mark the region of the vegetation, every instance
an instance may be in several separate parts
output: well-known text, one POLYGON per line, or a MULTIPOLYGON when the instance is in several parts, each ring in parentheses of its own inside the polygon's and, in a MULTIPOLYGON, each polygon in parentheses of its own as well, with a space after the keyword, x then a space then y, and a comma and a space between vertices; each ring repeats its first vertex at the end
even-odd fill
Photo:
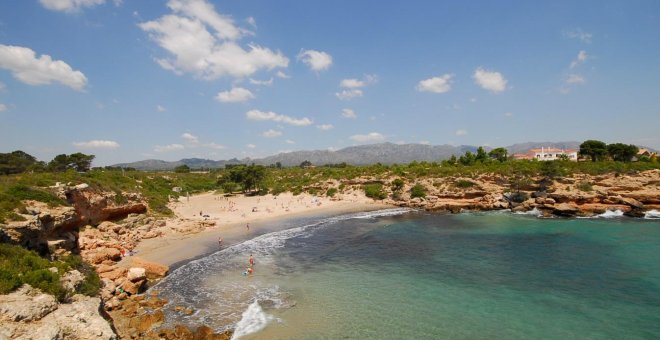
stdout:
POLYGON ((577 189, 582 191, 587 192, 593 191, 593 188, 591 183, 584 181, 581 182, 576 185, 577 189))
POLYGON ((595 140, 587 140, 580 145, 579 150, 579 156, 590 157, 593 162, 605 159, 604 158, 607 154, 607 146, 604 142, 595 140))
POLYGON ((468 180, 459 180, 455 182, 455 186, 459 188, 469 188, 475 186, 473 185, 477 185, 473 182, 468 180))
POLYGON ((363 186, 363 190, 364 190, 366 196, 375 199, 382 200, 380 199, 384 199, 388 196, 387 195, 383 190, 383 185, 379 183, 375 183, 371 184, 367 184, 363 186))
POLYGON ((0 244, 0 294, 7 294, 18 288, 24 284, 28 284, 56 297, 60 300, 64 300, 69 294, 78 293, 94 297, 98 292, 101 284, 99 277, 91 266, 83 262, 79 256, 70 256, 60 261, 50 261, 39 256, 36 252, 27 250, 19 246, 0 244), (61 274, 74 269, 78 270, 85 275, 85 280, 75 292, 68 292, 60 283, 61 274), (58 271, 51 271, 50 268, 56 268, 58 271))
POLYGON ((413 186, 410 191, 411 198, 424 198, 426 195, 426 189, 423 185, 419 184, 417 184, 413 186))
POLYGON ((185 164, 178 166, 174 168, 175 173, 189 173, 191 170, 189 166, 185 164))

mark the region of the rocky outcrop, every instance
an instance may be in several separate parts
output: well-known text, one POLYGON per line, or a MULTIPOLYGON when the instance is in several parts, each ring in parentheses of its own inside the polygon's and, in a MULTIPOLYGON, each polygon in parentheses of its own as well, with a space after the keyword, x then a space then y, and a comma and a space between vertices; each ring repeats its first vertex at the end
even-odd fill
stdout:
POLYGON ((99 311, 101 303, 100 299, 77 295, 73 296, 70 303, 58 304, 54 297, 40 292, 26 284, 18 290, 8 295, 0 296, 0 338, 15 339, 118 339, 108 322, 100 316, 99 311))
MULTIPOLYGON (((440 210, 455 213, 467 210, 490 210, 509 209, 522 212, 537 209, 545 216, 553 215, 566 217, 587 216, 618 210, 629 216, 643 217, 646 211, 660 208, 660 170, 651 170, 640 173, 623 175, 613 173, 595 176, 583 174, 576 174, 570 177, 557 178, 553 180, 540 177, 531 177, 522 185, 512 187, 510 179, 506 177, 492 174, 484 174, 469 178, 447 177, 421 179, 414 183, 406 183, 400 191, 393 193, 391 182, 384 182, 383 188, 391 198, 384 200, 384 203, 403 207, 410 207, 428 210, 440 210), (410 188, 416 184, 422 184, 427 191, 425 198, 410 198, 410 188), (468 187, 461 189, 459 182, 468 187)), ((351 184, 371 183, 375 179, 366 177, 351 180, 351 184)))

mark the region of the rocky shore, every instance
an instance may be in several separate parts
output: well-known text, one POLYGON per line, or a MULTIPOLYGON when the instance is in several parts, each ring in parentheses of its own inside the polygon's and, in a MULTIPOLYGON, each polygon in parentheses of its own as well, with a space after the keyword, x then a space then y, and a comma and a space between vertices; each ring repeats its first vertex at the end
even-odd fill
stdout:
MULTIPOLYGON (((55 258, 70 254, 78 254, 96 269, 102 282, 99 297, 74 296, 64 303, 27 285, 8 295, 0 296, 0 338, 87 339, 143 338, 156 339, 230 339, 231 332, 217 334, 207 327, 192 329, 179 325, 165 329, 162 307, 168 302, 158 297, 157 292, 142 294, 147 288, 168 273, 169 267, 142 258, 132 252, 141 241, 176 234, 195 234, 215 227, 215 221, 199 219, 163 219, 149 216, 146 201, 138 194, 123 194, 124 200, 117 200, 115 192, 99 192, 86 185, 62 185, 51 188, 71 205, 64 207, 50 207, 41 202, 27 201, 24 211, 19 212, 24 220, 0 224, 0 241, 36 250, 55 258)), ((536 176, 522 179, 506 176, 485 174, 467 178, 459 177, 426 178, 411 182, 395 183, 396 178, 378 178, 364 177, 341 181, 330 181, 314 186, 319 189, 341 188, 332 200, 351 200, 363 194, 362 187, 369 184, 380 184, 387 198, 381 201, 387 205, 456 213, 463 211, 480 211, 509 209, 515 212, 538 211, 539 215, 568 217, 597 215, 609 211, 620 211, 627 216, 642 217, 650 211, 660 210, 660 169, 631 174, 577 175, 553 178, 536 176), (422 197, 410 197, 414 185, 421 185, 426 193, 422 197)), ((72 286, 79 279, 74 273, 67 273, 64 277, 72 286)), ((178 313, 193 313, 185 306, 175 306, 178 313)))

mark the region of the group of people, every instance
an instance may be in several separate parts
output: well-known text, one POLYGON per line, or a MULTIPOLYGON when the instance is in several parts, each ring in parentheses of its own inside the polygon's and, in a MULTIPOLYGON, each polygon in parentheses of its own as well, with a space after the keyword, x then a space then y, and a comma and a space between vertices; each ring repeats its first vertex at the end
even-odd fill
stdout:
POLYGON ((246 270, 243 274, 245 275, 249 275, 253 274, 254 270, 253 268, 255 263, 253 255, 251 253, 250 257, 249 255, 248 266, 246 270))

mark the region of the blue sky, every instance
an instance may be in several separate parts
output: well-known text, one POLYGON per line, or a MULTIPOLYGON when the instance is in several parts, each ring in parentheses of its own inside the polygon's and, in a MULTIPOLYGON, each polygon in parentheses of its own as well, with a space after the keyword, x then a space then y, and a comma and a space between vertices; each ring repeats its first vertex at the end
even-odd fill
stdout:
POLYGON ((95 166, 152 158, 171 160, 192 157, 216 159, 259 157, 285 151, 340 148, 377 142, 504 146, 518 142, 598 139, 608 142, 624 142, 660 148, 660 1, 471 1, 262 1, 172 0, 168 1, 106 0, 29 0, 0 2, 0 152, 21 149, 45 161, 60 153, 84 152, 97 155, 95 166))

